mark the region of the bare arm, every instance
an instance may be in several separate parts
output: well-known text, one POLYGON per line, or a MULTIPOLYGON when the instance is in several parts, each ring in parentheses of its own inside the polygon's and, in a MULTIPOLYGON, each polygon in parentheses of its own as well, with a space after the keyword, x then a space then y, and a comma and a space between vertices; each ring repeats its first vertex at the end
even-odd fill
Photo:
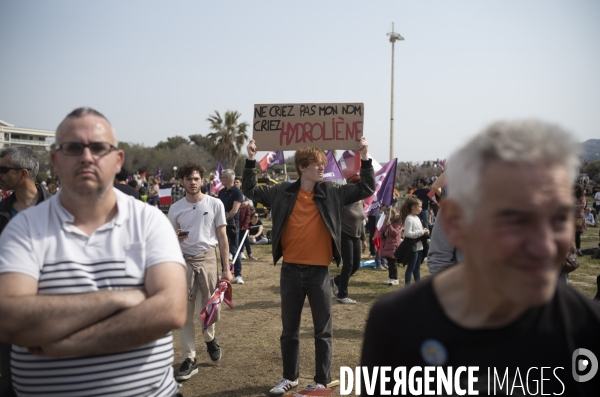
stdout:
POLYGON ((139 290, 119 291, 104 291, 72 295, 37 295, 38 281, 30 276, 18 273, 2 273, 0 279, 0 341, 25 346, 42 345, 55 342, 64 338, 71 334, 98 322, 118 312, 132 307, 142 302, 145 298, 145 293, 139 290))
POLYGON ((149 343, 162 337, 172 330, 180 328, 184 325, 187 305, 187 293, 185 269, 180 263, 166 262, 149 267, 146 272, 145 285, 149 297, 140 304, 75 333, 64 339, 54 343, 36 348, 30 349, 31 353, 52 356, 74 356, 105 354, 124 350, 149 343))
POLYGON ((227 226, 223 225, 216 228, 219 249, 222 262, 222 270, 221 279, 226 279, 230 281, 232 278, 231 273, 229 269, 229 260, 228 262, 229 254, 229 248, 228 241, 226 233, 226 227, 227 226))

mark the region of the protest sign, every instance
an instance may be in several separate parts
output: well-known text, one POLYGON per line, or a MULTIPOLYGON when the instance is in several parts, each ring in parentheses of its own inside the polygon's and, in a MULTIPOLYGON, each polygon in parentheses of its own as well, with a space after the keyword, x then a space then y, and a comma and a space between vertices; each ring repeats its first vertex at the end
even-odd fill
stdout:
POLYGON ((256 104, 254 108, 253 137, 259 150, 277 151, 282 150, 293 150, 300 147, 311 146, 318 147, 322 149, 349 149, 356 150, 363 131, 364 103, 329 103, 309 104, 256 104))

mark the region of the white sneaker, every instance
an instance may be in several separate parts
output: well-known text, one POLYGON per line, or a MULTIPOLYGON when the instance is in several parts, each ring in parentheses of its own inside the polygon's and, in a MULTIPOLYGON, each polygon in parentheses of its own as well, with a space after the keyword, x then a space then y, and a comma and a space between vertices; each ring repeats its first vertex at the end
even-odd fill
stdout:
POLYGON ((230 252, 229 257, 229 261, 231 262, 233 258, 233 256, 230 252))
POLYGON ((245 260, 246 259, 247 259, 245 254, 243 253, 241 253, 241 259, 245 260))
POLYGON ((382 284, 387 285, 391 285, 392 279, 389 278, 387 279, 386 280, 382 282, 382 284))
POLYGON ((244 282, 241 276, 237 276, 236 278, 235 276, 235 283, 238 284, 244 284, 244 282))
POLYGON ((281 396, 285 394, 286 392, 295 387, 298 385, 298 380, 296 380, 292 381, 284 378, 285 379, 281 379, 277 385, 271 389, 268 393, 271 396, 281 396))
POLYGON ((389 284, 390 285, 399 285, 399 281, 396 279, 389 279, 391 280, 389 284))

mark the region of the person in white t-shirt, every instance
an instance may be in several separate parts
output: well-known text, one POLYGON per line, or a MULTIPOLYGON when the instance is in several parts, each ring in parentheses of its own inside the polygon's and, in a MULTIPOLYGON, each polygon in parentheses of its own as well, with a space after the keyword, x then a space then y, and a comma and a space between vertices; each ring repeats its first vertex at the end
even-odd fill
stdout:
POLYGON ((178 387, 173 377, 173 350, 171 330, 181 328, 185 321, 186 306, 185 285, 185 265, 175 235, 168 231, 169 223, 160 211, 118 191, 113 186, 114 175, 119 172, 124 160, 124 152, 118 149, 114 129, 102 114, 90 108, 79 108, 68 114, 56 130, 56 149, 50 153, 54 170, 61 182, 61 190, 52 198, 22 212, 10 222, 0 237, 0 341, 12 343, 12 364, 13 384, 19 396, 118 396, 170 397, 176 395, 178 387))
MULTIPOLYGON (((198 164, 188 162, 179 168, 186 196, 171 206, 168 213, 168 218, 177 233, 187 267, 188 298, 186 323, 179 332, 184 360, 176 376, 176 380, 186 380, 199 372, 196 357, 194 320, 207 303, 221 279, 232 280, 228 262, 229 248, 226 232, 226 218, 224 205, 220 200, 202 193, 204 169, 198 164), (216 250, 218 244, 220 252, 222 272, 219 276, 216 250)), ((215 323, 219 318, 219 308, 213 319, 214 320, 202 333, 211 360, 217 362, 221 357, 221 349, 215 337, 215 323)))

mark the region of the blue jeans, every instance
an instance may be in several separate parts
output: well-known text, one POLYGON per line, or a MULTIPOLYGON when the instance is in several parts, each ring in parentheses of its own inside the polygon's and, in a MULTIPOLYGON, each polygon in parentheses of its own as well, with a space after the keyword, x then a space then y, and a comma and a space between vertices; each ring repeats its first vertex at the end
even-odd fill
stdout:
POLYGON ((315 346, 315 383, 326 384, 331 382, 330 372, 332 357, 332 314, 329 271, 328 266, 300 265, 283 262, 280 277, 281 313, 283 330, 280 338, 283 366, 283 378, 290 380, 295 380, 299 377, 300 357, 300 329, 302 309, 307 295, 309 302, 313 321, 315 346))
POLYGON ((420 267, 422 260, 423 250, 413 252, 407 266, 405 274, 405 285, 411 284, 411 279, 414 274, 414 281, 416 282, 420 281, 420 267))
MULTIPOLYGON (((236 253, 239 245, 239 229, 237 229, 234 238, 230 239, 229 244, 230 253, 231 253, 234 257, 236 253)), ((240 253, 234 264, 234 277, 237 277, 242 275, 242 270, 241 255, 242 251, 240 249, 240 253)))

